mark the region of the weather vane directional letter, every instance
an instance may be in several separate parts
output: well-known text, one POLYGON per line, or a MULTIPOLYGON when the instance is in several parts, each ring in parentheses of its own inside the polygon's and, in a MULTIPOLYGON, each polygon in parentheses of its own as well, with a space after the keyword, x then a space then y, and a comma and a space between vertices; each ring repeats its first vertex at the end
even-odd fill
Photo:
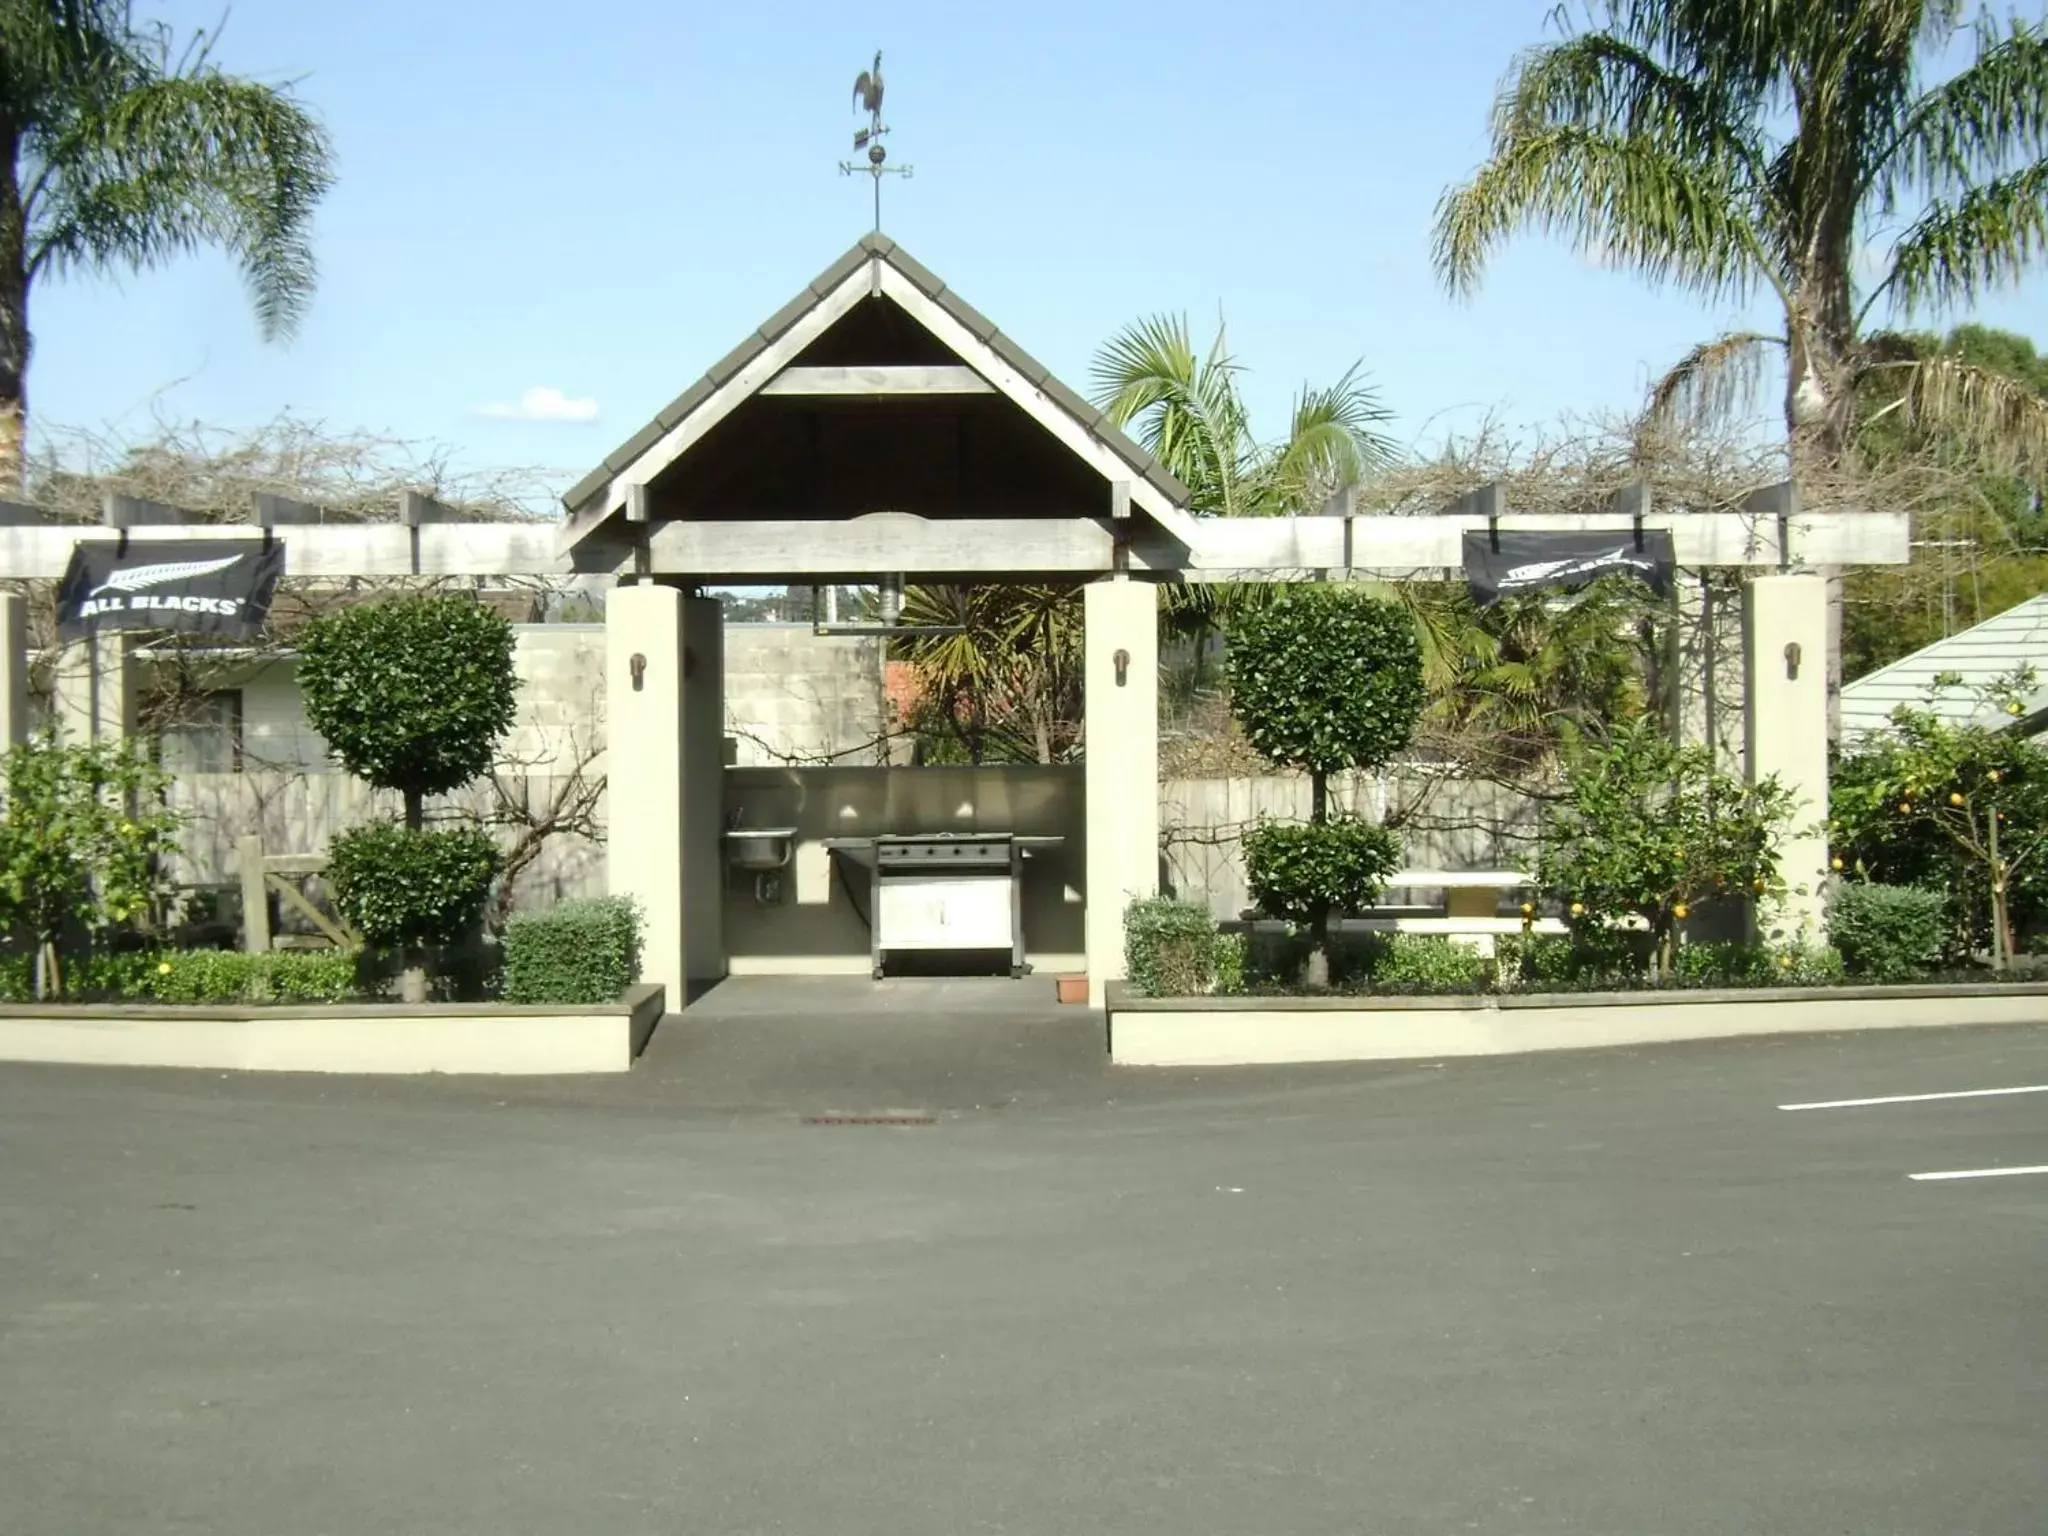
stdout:
POLYGON ((882 53, 878 50, 871 70, 862 72, 853 85, 854 100, 869 114, 869 125, 855 132, 853 149, 867 151, 865 164, 855 161, 840 162, 841 175, 853 175, 865 172, 871 176, 874 189, 874 229, 877 234, 881 229, 881 185, 884 174, 894 174, 909 178, 915 169, 910 165, 886 166, 886 150, 882 141, 888 130, 882 120, 884 87, 882 71, 882 53))

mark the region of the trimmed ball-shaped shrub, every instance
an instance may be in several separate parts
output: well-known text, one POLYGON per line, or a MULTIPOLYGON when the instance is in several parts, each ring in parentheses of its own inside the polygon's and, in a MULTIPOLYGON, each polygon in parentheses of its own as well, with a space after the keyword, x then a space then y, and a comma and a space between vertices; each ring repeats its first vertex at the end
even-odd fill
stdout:
POLYGON ((369 942, 380 948, 408 951, 460 942, 477 930, 499 861, 499 851, 489 835, 473 829, 419 830, 380 821, 352 829, 331 839, 326 879, 333 889, 336 912, 369 942))

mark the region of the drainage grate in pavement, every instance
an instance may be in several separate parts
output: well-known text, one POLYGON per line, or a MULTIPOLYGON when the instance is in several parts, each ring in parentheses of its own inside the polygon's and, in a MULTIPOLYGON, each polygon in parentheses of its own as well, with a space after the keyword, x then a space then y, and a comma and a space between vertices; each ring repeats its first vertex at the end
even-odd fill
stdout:
POLYGON ((859 1115, 829 1114, 803 1117, 801 1124, 816 1126, 931 1126, 938 1123, 935 1116, 903 1114, 859 1115))

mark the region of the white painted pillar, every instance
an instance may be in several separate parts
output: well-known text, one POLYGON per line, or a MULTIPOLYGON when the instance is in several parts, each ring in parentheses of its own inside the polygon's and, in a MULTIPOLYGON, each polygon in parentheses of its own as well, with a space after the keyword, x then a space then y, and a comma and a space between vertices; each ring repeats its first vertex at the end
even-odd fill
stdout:
POLYGON ((1104 1006, 1107 982, 1124 977, 1123 917, 1131 899, 1157 895, 1159 842, 1157 593, 1153 584, 1112 578, 1084 588, 1084 707, 1085 717, 1086 943, 1091 1006, 1104 1006))
POLYGON ((132 657, 132 635, 117 631, 65 646, 59 654, 54 680, 54 710, 58 733, 67 741, 87 743, 117 743, 135 733, 137 717, 132 657))
POLYGON ((1744 589, 1745 756, 1751 784, 1773 775, 1792 794, 1794 806, 1789 829, 1780 846, 1780 875, 1789 889, 1783 911, 1758 913, 1761 936, 1813 943, 1825 937, 1824 895, 1828 855, 1825 827, 1828 813, 1826 579, 1814 573, 1756 577, 1744 589))
MULTIPOLYGON (((722 919, 726 874, 724 860, 724 706, 723 607, 715 597, 691 597, 683 603, 685 658, 682 704, 682 763, 683 927, 685 972, 690 983, 714 983, 727 973, 722 919)), ((679 1010, 686 1000, 678 995, 668 1005, 679 1010)))
POLYGON ((666 1007, 681 1010, 687 995, 683 909, 684 852, 683 799, 684 598, 676 588, 643 583, 615 588, 607 599, 606 743, 608 891, 637 898, 645 920, 642 978, 667 988, 666 1007))
POLYGON ((25 600, 16 594, 0 593, 0 752, 26 741, 30 734, 29 709, 29 658, 27 640, 27 610, 25 600))

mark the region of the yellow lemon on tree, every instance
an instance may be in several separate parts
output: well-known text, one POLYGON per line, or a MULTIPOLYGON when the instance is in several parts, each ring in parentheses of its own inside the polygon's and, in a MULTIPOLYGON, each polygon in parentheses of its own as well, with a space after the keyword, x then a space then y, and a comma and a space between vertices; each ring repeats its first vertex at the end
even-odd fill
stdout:
POLYGON ((2006 711, 2009 715, 2017 716, 2023 713, 2023 707, 2019 700, 2012 700, 2007 703, 2006 711))
POLYGON ((170 974, 173 968, 170 962, 167 961, 158 963, 157 971, 159 975, 166 975, 170 974))
POLYGON ((1767 887, 1767 883, 1762 877, 1758 877, 1753 882, 1753 890, 1758 893, 1764 892, 1767 887))
POLYGON ((1912 810, 1912 806, 1910 802, 1901 801, 1897 808, 1900 814, 1910 814, 1912 810))
POLYGON ((1577 917, 1583 916, 1586 910, 1582 902, 1574 901, 1571 905, 1569 910, 1572 916, 1577 917))
POLYGON ((1999 769, 1993 768, 1988 770, 1986 776, 1989 781, 1995 783, 2000 781, 2001 775, 1999 769))
POLYGON ((1949 796, 1949 803, 1953 806, 1959 807, 1965 804, 1965 797, 1959 792, 1952 792, 1949 796))
POLYGON ((1523 917, 1529 917, 1534 915, 1535 907, 1530 903, 1526 902, 1521 904, 1519 911, 1523 917))
POLYGON ((1834 870, 1839 871, 1843 870, 1845 866, 1843 859, 1839 857, 1836 857, 1831 860, 1831 866, 1834 870))
POLYGON ((1672 911, 1675 918, 1684 919, 1689 915, 1689 908, 1685 903, 1681 902, 1673 905, 1672 911))

